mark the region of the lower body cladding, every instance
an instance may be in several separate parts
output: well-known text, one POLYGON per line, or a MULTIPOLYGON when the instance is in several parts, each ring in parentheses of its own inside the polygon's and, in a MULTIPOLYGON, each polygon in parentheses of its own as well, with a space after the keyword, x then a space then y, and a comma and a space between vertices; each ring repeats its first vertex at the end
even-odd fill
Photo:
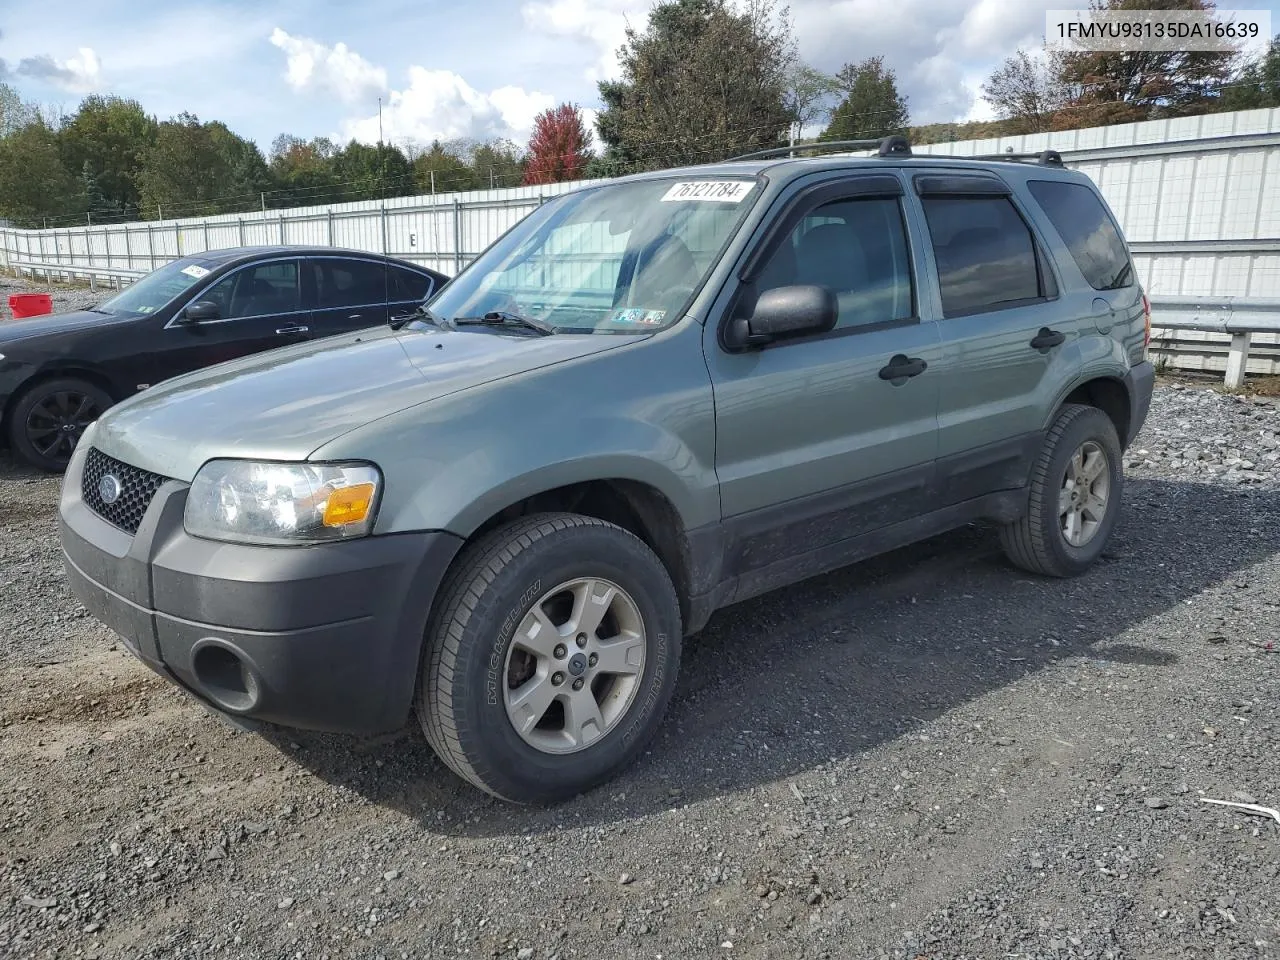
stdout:
POLYGON ((75 595, 91 613, 119 634, 138 659, 231 718, 333 732, 369 734, 398 730, 407 722, 418 675, 426 620, 438 585, 462 541, 442 532, 402 534, 299 547, 252 546, 200 540, 186 535, 182 523, 187 487, 175 481, 165 482, 156 492, 134 536, 100 518, 80 498, 79 464, 74 461, 63 488, 59 522, 66 572, 75 595))

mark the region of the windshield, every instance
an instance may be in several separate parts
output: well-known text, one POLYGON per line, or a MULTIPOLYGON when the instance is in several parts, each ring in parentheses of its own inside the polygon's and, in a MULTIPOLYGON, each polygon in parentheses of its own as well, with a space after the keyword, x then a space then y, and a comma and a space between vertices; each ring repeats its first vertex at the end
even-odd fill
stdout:
POLYGON ((183 258, 169 263, 146 275, 97 307, 99 311, 111 314, 150 314, 163 307, 211 272, 208 263, 191 258, 183 258))
POLYGON ((667 178, 615 184, 570 193, 548 203, 522 221, 450 283, 430 303, 431 312, 446 321, 482 317, 495 311, 516 314, 554 327, 556 332, 611 333, 655 332, 678 321, 680 311, 705 278, 759 192, 753 179, 681 180, 667 178))

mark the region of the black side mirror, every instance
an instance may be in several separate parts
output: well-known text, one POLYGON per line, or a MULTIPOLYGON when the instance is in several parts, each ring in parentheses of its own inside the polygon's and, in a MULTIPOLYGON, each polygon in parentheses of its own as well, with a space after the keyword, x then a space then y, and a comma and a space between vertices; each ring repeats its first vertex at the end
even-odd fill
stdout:
POLYGON ((219 306, 212 301, 202 300, 189 304, 181 313, 178 318, 180 322, 193 323, 200 323, 219 320, 221 318, 219 306))
POLYGON ((828 332, 835 327, 838 317, 838 302, 834 292, 822 286, 810 285, 795 285, 771 289, 760 295, 750 316, 733 319, 726 333, 726 345, 732 348, 758 346, 783 338, 828 332))

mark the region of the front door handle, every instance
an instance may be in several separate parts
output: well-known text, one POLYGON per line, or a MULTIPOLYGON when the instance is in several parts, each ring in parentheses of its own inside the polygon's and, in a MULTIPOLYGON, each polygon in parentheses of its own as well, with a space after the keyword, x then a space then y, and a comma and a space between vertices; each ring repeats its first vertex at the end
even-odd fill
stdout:
POLYGON ((276 330, 277 335, 286 335, 306 333, 309 332, 309 327, 304 325, 289 325, 276 330))
POLYGON ((888 364, 879 371, 879 377, 884 380, 891 381, 902 381, 917 376, 925 371, 927 367, 926 361, 921 358, 910 358, 902 354, 898 354, 891 358, 888 364))
POLYGON ((1063 343, 1066 338, 1064 334, 1058 331, 1052 330, 1046 327, 1042 327, 1035 338, 1030 341, 1030 346, 1041 351, 1046 351, 1063 343))

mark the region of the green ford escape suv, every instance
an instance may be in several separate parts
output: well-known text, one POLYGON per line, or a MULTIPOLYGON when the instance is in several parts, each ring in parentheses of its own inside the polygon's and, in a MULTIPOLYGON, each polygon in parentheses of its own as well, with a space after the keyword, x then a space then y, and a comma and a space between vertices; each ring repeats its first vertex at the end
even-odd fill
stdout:
POLYGON ((149 666, 237 721, 366 734, 401 729, 413 713, 443 761, 478 787, 514 802, 550 802, 592 787, 628 766, 658 728, 676 681, 682 643, 718 608, 981 518, 994 521, 1013 564, 1050 577, 1082 574, 1105 548, 1121 507, 1123 450, 1145 421, 1153 385, 1147 304, 1114 218, 1091 182, 1053 156, 980 159, 916 156, 896 137, 871 156, 764 157, 629 177, 562 195, 522 220, 424 306, 410 323, 287 347, 171 380, 110 409, 82 437, 63 482, 59 529, 74 593, 149 666))

